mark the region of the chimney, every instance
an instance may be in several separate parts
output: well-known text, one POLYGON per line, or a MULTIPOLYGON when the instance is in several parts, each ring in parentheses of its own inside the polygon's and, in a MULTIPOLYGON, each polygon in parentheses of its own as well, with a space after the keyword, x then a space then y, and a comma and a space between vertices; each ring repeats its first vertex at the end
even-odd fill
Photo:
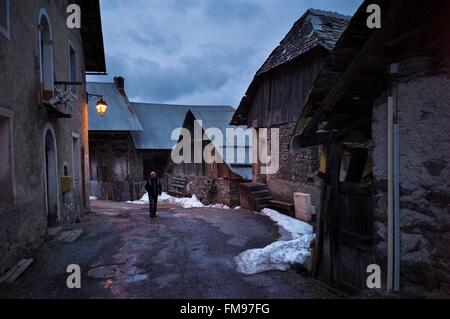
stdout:
POLYGON ((124 87, 125 83, 125 79, 123 77, 119 76, 120 77, 114 77, 114 82, 117 88, 117 89, 122 90, 123 90, 126 88, 124 87))

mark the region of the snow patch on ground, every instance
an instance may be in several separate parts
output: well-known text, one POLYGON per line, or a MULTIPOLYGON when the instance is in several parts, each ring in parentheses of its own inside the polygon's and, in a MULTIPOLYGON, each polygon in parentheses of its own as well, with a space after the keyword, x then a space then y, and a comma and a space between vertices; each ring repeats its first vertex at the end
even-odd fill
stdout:
POLYGON ((97 201, 98 199, 98 198, 94 196, 90 196, 89 199, 91 201, 97 201))
MULTIPOLYGON (((190 198, 178 198, 170 196, 166 193, 162 193, 162 195, 158 197, 158 202, 160 203, 173 204, 178 205, 184 208, 207 208, 226 209, 230 209, 228 206, 223 204, 205 205, 198 199, 196 195, 194 195, 190 198)), ((140 200, 134 201, 129 201, 126 203, 130 204, 143 205, 148 205, 149 203, 148 192, 140 200)))
POLYGON ((266 216, 278 224, 278 226, 284 229, 291 234, 292 238, 295 239, 303 235, 308 234, 313 234, 313 227, 309 224, 297 219, 288 216, 271 209, 263 209, 261 214, 266 216))
POLYGON ((271 219, 290 234, 292 238, 291 240, 280 240, 260 249, 254 249, 248 250, 235 257, 235 261, 237 265, 237 270, 242 273, 250 275, 272 270, 277 270, 284 271, 295 265, 305 265, 310 255, 310 246, 311 242, 315 237, 312 226, 304 222, 279 213, 279 212, 269 209, 265 209, 260 213, 271 219))

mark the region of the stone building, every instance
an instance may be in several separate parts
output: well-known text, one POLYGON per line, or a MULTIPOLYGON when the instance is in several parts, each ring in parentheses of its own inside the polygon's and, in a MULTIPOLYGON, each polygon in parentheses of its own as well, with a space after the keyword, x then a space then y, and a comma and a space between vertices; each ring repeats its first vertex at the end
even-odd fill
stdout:
MULTIPOLYGON (((205 193, 198 190, 205 188, 204 180, 189 178, 185 177, 183 172, 177 170, 171 159, 172 150, 178 142, 179 133, 188 114, 201 111, 202 115, 226 114, 227 118, 219 117, 220 125, 225 126, 229 123, 234 110, 230 107, 158 104, 152 103, 134 103, 129 101, 125 92, 125 80, 121 77, 116 77, 114 83, 88 83, 88 93, 95 97, 90 102, 91 106, 89 122, 90 168, 90 195, 104 200, 124 201, 140 199, 144 192, 143 181, 149 176, 150 172, 155 171, 161 179, 165 191, 171 191, 171 195, 186 196, 197 194, 201 199, 206 198, 205 193), (100 96, 110 105, 103 118, 95 113, 95 104, 100 96), (227 111, 225 113, 213 112, 218 109, 227 111)), ((229 177, 220 179, 222 189, 236 187, 231 180, 241 179, 227 171, 229 177)), ((231 201, 224 195, 220 199, 228 203, 237 203, 236 198, 231 201)), ((209 118, 209 123, 218 124, 217 120, 209 118)))
POLYGON ((366 288, 367 265, 378 264, 383 272, 382 292, 397 292, 419 296, 450 294, 450 190, 449 186, 450 174, 450 115, 449 73, 450 61, 450 3, 446 1, 419 1, 396 0, 392 1, 377 1, 383 13, 382 29, 366 28, 367 6, 374 1, 365 1, 354 16, 323 68, 305 105, 291 147, 297 149, 322 144, 322 166, 324 182, 322 207, 318 223, 313 274, 328 285, 348 293, 357 294, 366 288))
POLYGON ((0 0, 0 121, 0 230, 0 273, 11 267, 19 259, 41 244, 49 227, 77 221, 89 208, 86 179, 89 160, 85 72, 105 72, 105 66, 99 1, 79 1, 82 12, 82 29, 68 29, 66 25, 66 11, 69 1, 55 1, 33 0, 22 1, 0 0))
MULTIPOLYGON (((182 196, 190 196, 195 194, 201 201, 207 204, 212 203, 220 203, 235 207, 240 205, 239 185, 252 179, 252 135, 244 136, 235 131, 236 135, 231 136, 228 130, 241 129, 243 133, 247 128, 228 125, 234 113, 234 108, 225 106, 197 106, 190 109, 186 115, 183 126, 188 131, 191 138, 190 145, 191 155, 190 161, 177 164, 172 163, 168 171, 169 181, 168 190, 170 194, 182 196), (210 157, 206 161, 204 156, 205 152, 210 157), (195 157, 201 157, 201 161, 196 161, 195 157)), ((181 144, 186 136, 182 136, 179 140, 181 144)))
MULTIPOLYGON (((348 23, 349 17, 331 12, 309 9, 295 24, 280 44, 271 54, 256 74, 237 110, 231 123, 235 125, 244 125, 258 129, 262 128, 279 129, 280 139, 280 168, 277 173, 268 175, 261 173, 259 161, 255 161, 253 172, 253 182, 267 184, 266 198, 274 197, 270 205, 274 205, 287 213, 292 213, 293 199, 293 192, 307 193, 312 195, 314 205, 318 206, 320 201, 320 184, 317 177, 318 169, 318 148, 314 147, 303 150, 296 154, 292 154, 289 149, 289 142, 304 103, 325 60, 348 23)), ((264 197, 254 200, 259 202, 256 209, 267 207, 264 197)), ((261 193, 261 185, 257 185, 258 193, 261 193)))
POLYGON ((87 86, 88 93, 93 97, 89 102, 89 138, 90 160, 90 195, 103 200, 126 201, 133 199, 133 188, 135 184, 141 182, 143 178, 141 158, 134 145, 131 133, 144 130, 125 92, 125 80, 121 77, 114 77, 114 83, 99 83, 89 82, 87 86), (99 97, 103 98, 109 106, 103 118, 94 109, 99 97))

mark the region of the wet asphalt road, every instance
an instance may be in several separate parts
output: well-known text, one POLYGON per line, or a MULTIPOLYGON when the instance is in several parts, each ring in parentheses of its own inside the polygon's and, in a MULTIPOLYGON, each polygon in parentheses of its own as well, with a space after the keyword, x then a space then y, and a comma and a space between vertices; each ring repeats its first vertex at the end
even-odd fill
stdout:
POLYGON ((104 202, 92 202, 92 212, 79 223, 65 229, 83 229, 83 234, 73 243, 65 243, 56 239, 48 240, 32 257, 36 262, 14 283, 0 285, 0 298, 94 298, 187 299, 216 298, 220 299, 265 298, 329 298, 336 297, 312 280, 304 277, 294 271, 282 272, 274 271, 248 276, 238 273, 233 258, 247 249, 263 247, 279 238, 278 228, 266 217, 244 210, 186 209, 171 207, 161 207, 158 219, 150 220, 145 206, 141 206, 104 202), (82 289, 68 289, 66 285, 66 269, 71 263, 81 266, 82 276, 82 289))

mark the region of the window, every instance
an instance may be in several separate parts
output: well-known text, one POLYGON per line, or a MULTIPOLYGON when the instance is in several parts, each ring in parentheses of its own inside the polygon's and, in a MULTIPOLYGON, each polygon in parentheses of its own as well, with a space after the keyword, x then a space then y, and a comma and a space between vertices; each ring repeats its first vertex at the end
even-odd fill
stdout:
POLYGON ((10 37, 10 0, 0 0, 0 33, 9 39, 10 37))
POLYGON ((78 184, 80 180, 81 167, 80 162, 81 158, 80 151, 80 138, 78 134, 74 133, 73 134, 72 139, 73 143, 72 150, 72 157, 73 177, 73 183, 78 184))
POLYGON ((368 150, 359 148, 354 148, 356 149, 351 149, 344 152, 341 162, 340 181, 342 182, 346 182, 361 183, 370 180, 371 168, 371 164, 368 152, 368 150))
MULTIPOLYGON (((77 82, 77 71, 76 54, 75 50, 72 45, 69 45, 69 70, 70 82, 77 82)), ((75 95, 77 94, 77 86, 72 84, 71 89, 71 93, 75 95)))
POLYGON ((9 111, 0 107, 0 176, 0 205, 8 205, 12 203, 14 191, 13 182, 13 164, 12 159, 11 124, 11 115, 9 111))
POLYGON ((40 59, 40 75, 42 91, 43 100, 48 101, 53 97, 54 91, 53 61, 53 48, 52 35, 50 21, 46 12, 44 9, 42 9, 39 16, 39 37, 40 59))

